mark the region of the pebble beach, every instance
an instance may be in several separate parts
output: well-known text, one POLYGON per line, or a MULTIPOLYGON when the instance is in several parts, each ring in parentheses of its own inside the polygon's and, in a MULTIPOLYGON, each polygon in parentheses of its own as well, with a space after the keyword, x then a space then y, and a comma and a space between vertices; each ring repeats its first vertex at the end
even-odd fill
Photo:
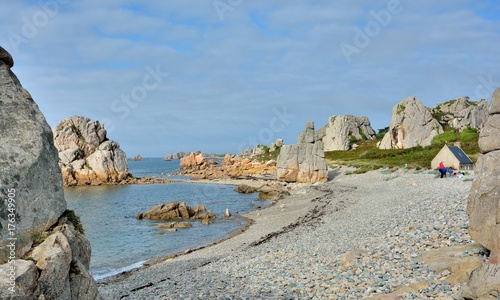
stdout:
POLYGON ((214 245, 172 258, 99 282, 99 290, 104 299, 364 299, 462 299, 461 292, 465 284, 457 268, 447 267, 445 257, 460 261, 461 267, 467 262, 480 262, 486 259, 486 251, 469 238, 466 208, 473 172, 469 172, 464 178, 441 178, 429 170, 377 170, 362 174, 349 174, 345 168, 330 170, 330 182, 310 185, 289 184, 291 195, 270 207, 244 215, 254 222, 243 232, 214 245))

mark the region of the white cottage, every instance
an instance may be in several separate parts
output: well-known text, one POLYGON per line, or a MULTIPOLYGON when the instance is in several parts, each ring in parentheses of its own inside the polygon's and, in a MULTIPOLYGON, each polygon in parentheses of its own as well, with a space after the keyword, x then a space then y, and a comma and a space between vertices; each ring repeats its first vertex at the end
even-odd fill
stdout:
POLYGON ((451 167, 456 170, 474 170, 474 164, 472 161, 459 146, 451 146, 445 145, 435 157, 431 163, 431 169, 437 169, 441 160, 446 167, 451 167))

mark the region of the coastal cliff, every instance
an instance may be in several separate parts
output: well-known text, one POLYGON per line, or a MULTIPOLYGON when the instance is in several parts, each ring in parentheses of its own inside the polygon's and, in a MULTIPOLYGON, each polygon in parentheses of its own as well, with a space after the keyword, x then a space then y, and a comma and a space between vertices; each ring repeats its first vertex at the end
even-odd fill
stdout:
POLYGON ((61 173, 58 164, 58 154, 53 142, 52 132, 44 117, 28 92, 23 88, 15 74, 11 70, 14 62, 9 53, 0 47, 0 136, 0 189, 7 205, 0 210, 0 274, 4 274, 0 280, 0 299, 101 299, 94 280, 88 271, 91 251, 90 244, 84 235, 77 218, 71 211, 66 210, 61 173))

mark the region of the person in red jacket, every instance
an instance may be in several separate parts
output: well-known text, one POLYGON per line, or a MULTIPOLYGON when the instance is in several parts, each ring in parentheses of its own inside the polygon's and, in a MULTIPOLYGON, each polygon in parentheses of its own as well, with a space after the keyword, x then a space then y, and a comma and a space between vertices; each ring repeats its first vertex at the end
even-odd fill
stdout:
POLYGON ((443 162, 441 161, 439 164, 438 170, 440 171, 441 175, 440 179, 441 178, 446 178, 446 176, 447 168, 445 167, 443 162))

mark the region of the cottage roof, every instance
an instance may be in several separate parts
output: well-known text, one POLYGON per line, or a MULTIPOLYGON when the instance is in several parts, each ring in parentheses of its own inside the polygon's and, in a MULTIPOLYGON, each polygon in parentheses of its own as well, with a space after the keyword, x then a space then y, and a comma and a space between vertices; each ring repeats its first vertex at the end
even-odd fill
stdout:
POLYGON ((456 146, 448 146, 448 147, 455 157, 459 160, 460 164, 473 164, 473 163, 470 159, 464 152, 460 147, 456 146))

